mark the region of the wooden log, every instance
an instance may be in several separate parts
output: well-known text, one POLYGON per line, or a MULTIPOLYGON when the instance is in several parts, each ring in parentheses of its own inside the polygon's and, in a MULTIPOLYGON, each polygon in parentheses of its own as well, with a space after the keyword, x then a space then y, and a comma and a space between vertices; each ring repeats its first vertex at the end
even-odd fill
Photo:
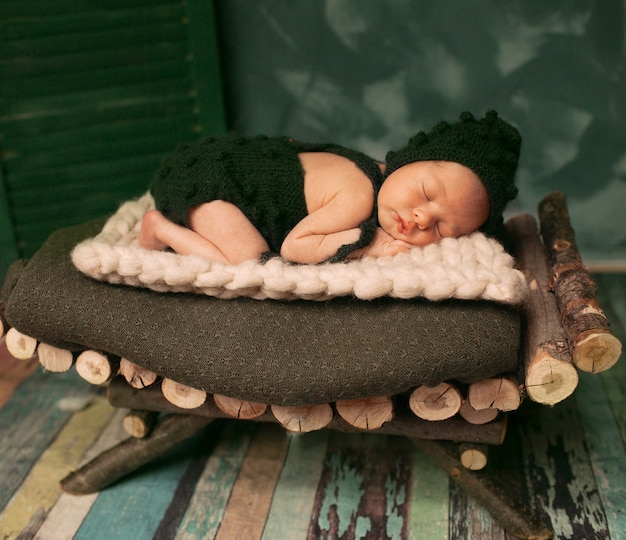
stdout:
POLYGON ((194 409, 204 404, 207 398, 206 392, 177 382, 167 378, 163 378, 161 385, 161 389, 165 398, 169 401, 182 409, 194 409))
POLYGON ((71 351, 53 346, 45 343, 40 343, 37 348, 37 353, 40 363, 45 370, 58 373, 69 371, 72 368, 74 361, 73 353, 71 351))
POLYGON ((150 370, 142 367, 132 362, 125 358, 120 358, 119 372, 132 387, 139 389, 149 386, 155 382, 158 378, 157 374, 150 370))
POLYGON ((528 506, 521 503, 511 491, 510 486, 498 479, 487 471, 472 471, 464 467, 460 461, 456 445, 447 442, 412 438, 412 442, 449 474, 451 478, 455 481, 489 512, 493 519, 499 523, 508 534, 521 539, 546 540, 552 538, 553 534, 546 524, 534 514, 528 506))
POLYGON ((120 362, 119 358, 113 357, 110 358, 106 355, 100 352, 92 350, 86 350, 79 354, 76 360, 75 368, 79 375, 88 382, 95 385, 100 385, 105 383, 112 379, 118 372, 120 362))
POLYGON ((149 435, 155 424, 158 418, 159 412, 139 410, 130 410, 123 420, 123 426, 126 432, 131 436, 137 438, 144 438, 149 435))
POLYGON ((562 323, 569 343, 574 364, 582 371, 596 373, 609 369, 618 361, 622 352, 622 344, 611 332, 609 321, 600 308, 596 293, 596 285, 585 268, 576 243, 575 234, 571 224, 564 193, 554 192, 544 198, 539 205, 541 231, 552 268, 550 284, 554 292, 561 315, 562 323))
POLYGON ((438 421, 450 418, 459 412, 463 400, 460 391, 449 383, 443 382, 433 387, 422 385, 413 390, 409 399, 409 405, 412 412, 417 416, 423 419, 433 421, 438 421))
POLYGON ((217 406, 228 415, 238 419, 246 420, 256 418, 265 412, 267 408, 267 404, 265 404, 243 400, 214 393, 213 398, 217 406))
POLYGON ((525 274, 529 285, 529 292, 522 306, 523 322, 523 349, 526 393, 532 400, 543 404, 554 405, 571 395, 578 383, 578 373, 572 362, 566 337, 560 321, 560 314, 553 294, 549 293, 548 278, 548 267, 545 252, 539 236, 536 220, 528 214, 520 214, 507 221, 506 226, 514 245, 514 255, 525 274))
POLYGON ((462 418, 471 424, 476 425, 481 425, 486 424, 492 421, 497 417, 499 413, 498 409, 492 408, 488 408, 477 410, 472 407, 468 400, 464 400, 459 410, 459 413, 462 418))
MULTIPOLYGON (((503 442, 507 424, 507 415, 502 415, 495 421, 482 425, 472 425, 461 418, 455 417, 437 422, 426 421, 415 416, 406 405, 396 409, 394 417, 379 429, 371 432, 386 435, 396 435, 497 445, 503 442)), ((108 400, 113 406, 123 408, 149 410, 165 413, 189 414, 189 411, 183 410, 167 400, 156 385, 141 390, 133 388, 121 377, 116 377, 108 385, 107 394, 108 400)), ((207 400, 203 405, 193 410, 193 414, 214 418, 232 418, 216 406, 213 400, 207 400)), ((343 432, 361 432, 336 416, 326 427, 343 432)), ((264 414, 254 419, 255 422, 278 422, 271 410, 267 410, 264 414)))
POLYGON ((196 415, 170 415, 159 421, 149 436, 142 439, 131 437, 103 453, 79 469, 71 473, 61 481, 61 487, 65 492, 75 495, 80 495, 94 493, 103 489, 132 472, 160 456, 181 442, 193 436, 201 429, 213 421, 209 418, 196 415))
POLYGON ((280 406, 271 405, 271 412, 281 425, 286 429, 293 432, 304 433, 321 429, 329 425, 333 418, 334 414, 330 404, 316 404, 314 405, 280 406))
POLYGON ((472 408, 476 410, 491 409, 496 409, 500 411, 510 411, 518 409, 521 403, 521 391, 520 386, 516 379, 511 375, 496 377, 470 384, 468 390, 468 401, 472 408))
POLYGON ((466 443, 459 444, 459 455, 461 463, 466 469, 473 470, 482 470, 487 465, 488 457, 488 447, 485 445, 478 445, 466 443))
POLYGON ((385 423, 391 420, 393 416, 393 403, 390 397, 386 396, 378 396, 374 397, 338 401, 335 405, 337 412, 341 418, 349 424, 359 429, 368 430, 373 430, 378 429, 385 423))
POLYGON ((33 357, 36 352, 38 343, 35 338, 23 334, 14 328, 9 328, 5 337, 5 344, 10 354, 17 359, 22 360, 27 360, 33 357))

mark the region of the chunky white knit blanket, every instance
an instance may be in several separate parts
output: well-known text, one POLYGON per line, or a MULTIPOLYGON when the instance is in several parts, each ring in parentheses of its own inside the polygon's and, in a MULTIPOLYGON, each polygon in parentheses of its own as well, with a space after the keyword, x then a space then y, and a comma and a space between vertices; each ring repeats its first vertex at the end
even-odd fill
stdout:
POLYGON ((375 258, 369 257, 343 263, 311 265, 294 265, 275 257, 264 263, 249 261, 233 266, 199 257, 144 249, 137 242, 143 214, 155 204, 148 192, 139 199, 124 203, 107 222, 100 234, 77 245, 72 253, 73 264, 82 272, 98 280, 147 288, 161 292, 194 292, 227 299, 242 296, 258 299, 295 299, 326 300, 332 297, 350 295, 366 300, 384 296, 399 298, 423 297, 435 301, 451 298, 488 300, 509 304, 521 303, 527 290, 525 277, 514 266, 514 260, 496 241, 478 233, 430 245, 390 257, 375 258))

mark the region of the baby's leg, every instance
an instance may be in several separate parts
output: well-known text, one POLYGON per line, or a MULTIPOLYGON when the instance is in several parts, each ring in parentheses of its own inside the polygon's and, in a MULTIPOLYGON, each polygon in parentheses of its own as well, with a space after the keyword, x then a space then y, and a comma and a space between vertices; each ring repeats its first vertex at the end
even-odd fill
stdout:
POLYGON ((236 206, 222 201, 214 201, 194 207, 189 214, 190 228, 175 224, 156 210, 149 211, 144 216, 139 237, 140 245, 149 249, 164 249, 169 247, 179 254, 196 254, 212 260, 216 260, 230 264, 237 264, 245 260, 255 259, 270 248, 267 243, 256 229, 236 206))
POLYGON ((140 245, 148 249, 161 250, 169 248, 180 254, 195 254, 203 256, 209 259, 229 263, 224 255, 209 241, 190 229, 175 223, 166 218, 157 210, 150 210, 144 215, 138 240, 140 245))
POLYGON ((240 209, 234 204, 220 200, 216 200, 196 206, 189 211, 188 218, 190 228, 203 238, 209 240, 224 256, 230 264, 237 264, 245 260, 258 259, 260 255, 270 249, 266 240, 240 209))

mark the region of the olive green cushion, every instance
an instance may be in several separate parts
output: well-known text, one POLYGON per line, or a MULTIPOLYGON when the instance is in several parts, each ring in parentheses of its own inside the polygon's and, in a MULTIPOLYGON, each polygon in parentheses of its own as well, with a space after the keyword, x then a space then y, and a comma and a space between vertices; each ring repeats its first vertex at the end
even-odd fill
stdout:
POLYGON ((520 316, 515 308, 490 302, 454 300, 434 303, 423 299, 403 300, 383 298, 367 302, 344 296, 326 302, 255 300, 247 298, 223 300, 195 294, 163 293, 95 281, 76 270, 69 259, 72 248, 80 241, 98 233, 105 221, 100 220, 80 226, 56 231, 29 261, 17 261, 9 271, 0 299, 5 305, 5 318, 12 327, 43 342, 74 351, 95 349, 122 356, 163 376, 203 390, 271 404, 320 403, 365 396, 401 393, 420 384, 435 384, 444 380, 472 382, 517 369, 520 340, 520 316))

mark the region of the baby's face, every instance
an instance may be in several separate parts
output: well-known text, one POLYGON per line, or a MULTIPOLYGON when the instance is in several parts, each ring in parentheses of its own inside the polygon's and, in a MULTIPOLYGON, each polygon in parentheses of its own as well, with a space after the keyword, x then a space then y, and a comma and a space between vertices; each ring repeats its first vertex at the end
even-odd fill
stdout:
POLYGON ((470 169, 455 162, 443 161, 419 161, 401 167, 395 171, 384 181, 378 196, 378 217, 381 227, 394 238, 419 246, 437 242, 446 237, 456 237, 476 231, 485 223, 489 214, 489 201, 486 189, 476 174, 470 169))

